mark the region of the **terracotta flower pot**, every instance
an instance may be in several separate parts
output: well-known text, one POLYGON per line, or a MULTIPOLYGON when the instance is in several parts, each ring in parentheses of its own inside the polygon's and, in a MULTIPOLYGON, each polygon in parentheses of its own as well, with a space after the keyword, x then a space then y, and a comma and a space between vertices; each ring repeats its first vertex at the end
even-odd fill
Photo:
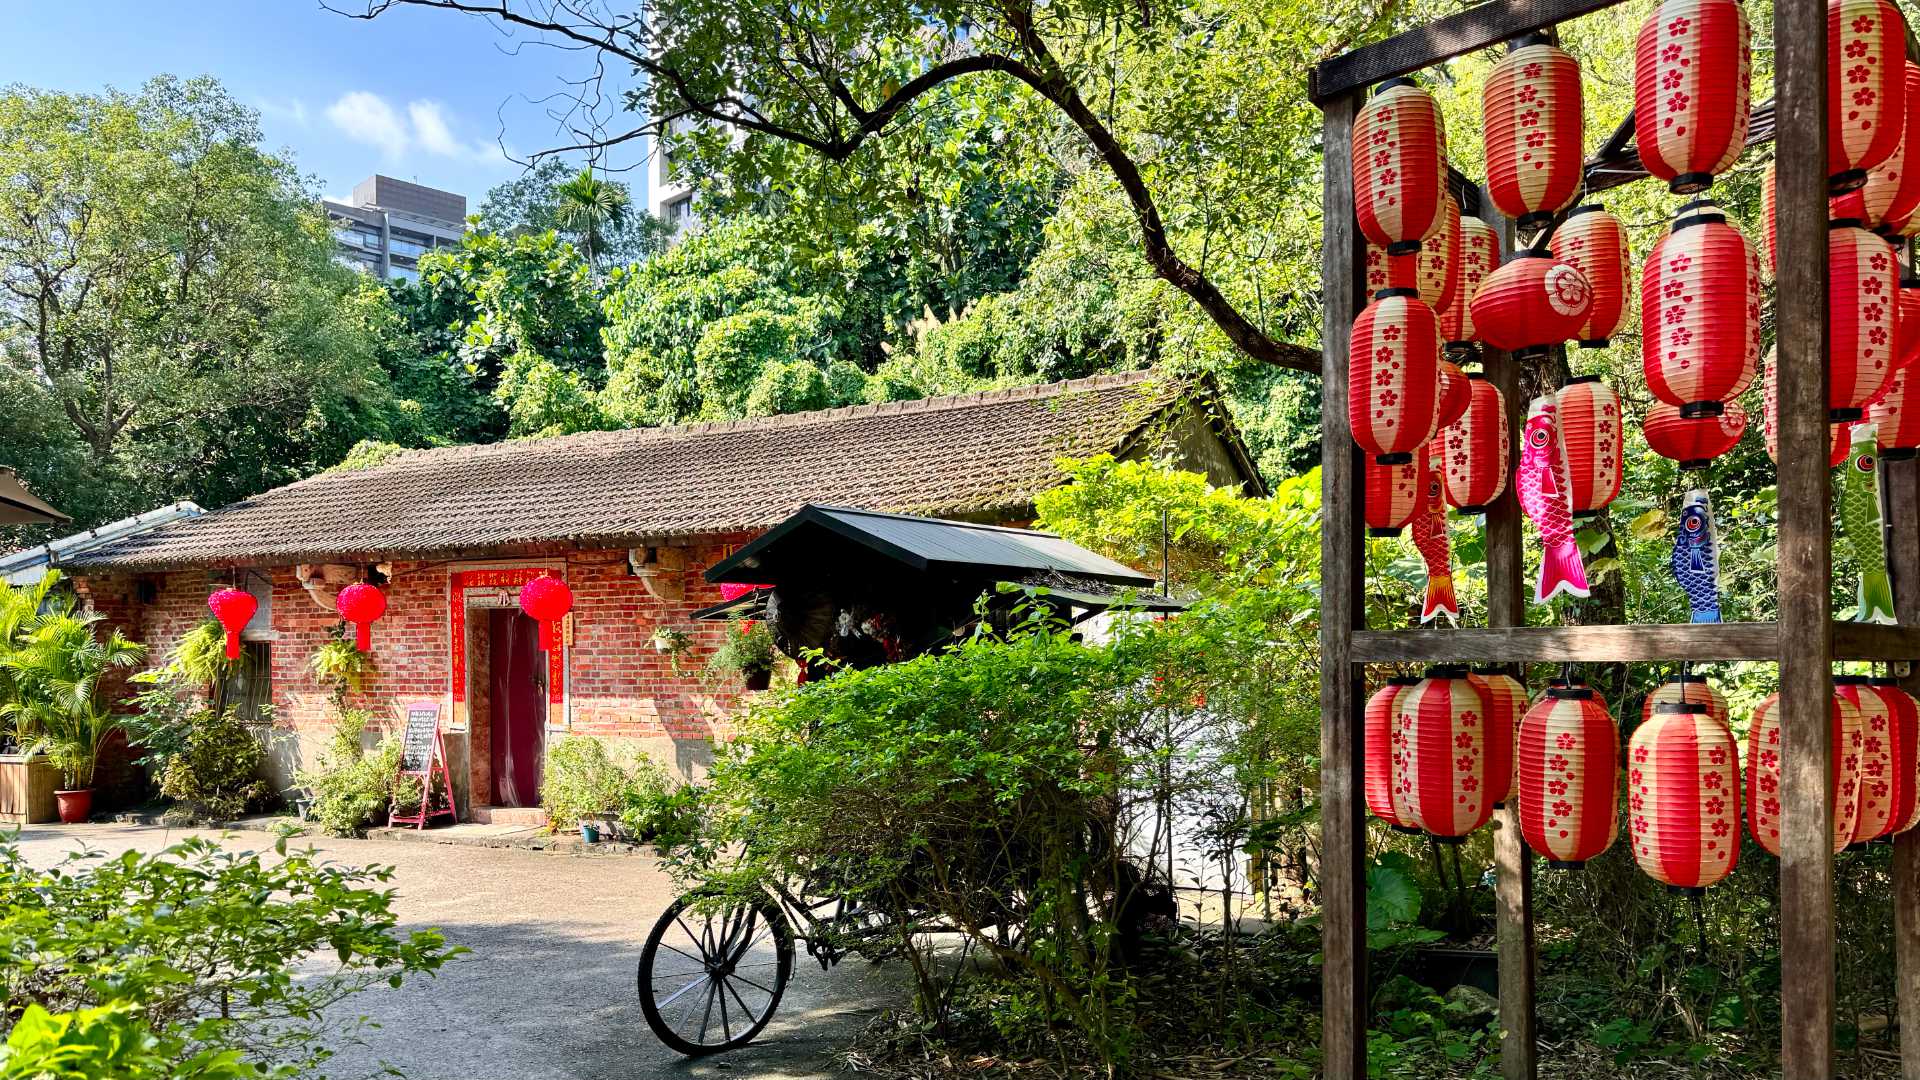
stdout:
POLYGON ((94 793, 92 789, 81 789, 77 790, 56 790, 55 796, 59 818, 62 823, 75 824, 86 822, 90 815, 94 793))

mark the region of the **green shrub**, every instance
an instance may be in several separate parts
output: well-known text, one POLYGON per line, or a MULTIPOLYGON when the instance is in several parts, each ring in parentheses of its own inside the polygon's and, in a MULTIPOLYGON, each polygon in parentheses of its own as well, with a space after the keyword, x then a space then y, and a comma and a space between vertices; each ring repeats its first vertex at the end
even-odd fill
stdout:
POLYGON ((832 401, 825 373, 817 364, 804 360, 794 360, 782 363, 772 363, 761 369, 746 399, 744 410, 747 417, 759 417, 826 409, 832 401))
POLYGON ((422 789, 418 778, 397 775, 403 748, 397 737, 386 738, 370 753, 363 748, 362 736, 372 717, 362 709, 341 712, 328 747, 322 752, 320 769, 299 773, 298 782, 314 794, 311 815, 327 835, 358 836, 371 824, 384 820, 391 806, 404 811, 419 806, 422 789))
POLYGON ((282 837, 272 858, 253 852, 227 852, 205 839, 191 839, 155 855, 80 853, 49 869, 33 868, 12 844, 0 844, 0 1010, 0 1031, 12 1028, 0 1058, 0 1076, 10 1080, 93 1077, 215 1080, 219 1078, 305 1075, 327 1058, 324 1037, 355 1022, 334 1007, 362 989, 436 971, 453 954, 436 930, 397 933, 387 868, 322 863, 312 851, 290 851, 282 837))
POLYGON ((755 620, 729 622, 724 640, 707 661, 706 673, 710 681, 722 683, 754 673, 771 671, 775 663, 776 653, 770 629, 764 622, 755 620))
POLYGON ((635 841, 652 841, 664 848, 674 847, 693 839, 700 827, 704 790, 697 785, 675 786, 663 767, 649 760, 642 760, 641 779, 629 788, 619 821, 623 835, 635 841))
POLYGON ((191 817, 202 820, 227 820, 240 816, 252 805, 264 803, 273 792, 258 775, 265 754, 257 728, 242 721, 231 708, 219 710, 203 710, 194 718, 178 751, 169 755, 159 773, 160 794, 179 802, 191 817))

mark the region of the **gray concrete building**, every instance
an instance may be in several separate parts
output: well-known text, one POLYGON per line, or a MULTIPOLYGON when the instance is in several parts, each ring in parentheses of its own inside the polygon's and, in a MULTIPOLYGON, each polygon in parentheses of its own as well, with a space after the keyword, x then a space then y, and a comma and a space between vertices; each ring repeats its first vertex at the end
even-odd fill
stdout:
POLYGON ((339 261, 382 278, 417 279, 419 257, 438 247, 458 244, 466 229, 466 196, 378 174, 357 183, 348 204, 323 199, 323 205, 333 225, 339 261))

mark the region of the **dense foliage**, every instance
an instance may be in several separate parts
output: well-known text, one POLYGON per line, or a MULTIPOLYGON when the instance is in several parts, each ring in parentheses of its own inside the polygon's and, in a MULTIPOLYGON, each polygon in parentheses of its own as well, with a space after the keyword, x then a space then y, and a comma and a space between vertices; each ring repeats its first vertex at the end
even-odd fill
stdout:
POLYGON ((65 789, 91 788, 98 755, 109 737, 119 730, 122 718, 108 693, 107 679, 131 668, 143 657, 145 649, 116 629, 102 635, 97 628, 103 617, 89 609, 81 609, 72 595, 57 591, 59 572, 50 572, 35 586, 17 588, 0 580, 0 723, 6 724, 1 742, 31 754, 43 753, 60 772, 65 789))
POLYGON ((49 869, 36 869, 10 844, 0 845, 0 1031, 8 1036, 0 1055, 0 1075, 12 1080, 104 1076, 181 1080, 308 1076, 330 1056, 325 1041, 350 1036, 354 1024, 334 1007, 362 989, 435 972, 455 954, 435 930, 398 933, 384 867, 355 868, 321 861, 311 851, 289 851, 283 838, 272 855, 224 851, 207 840, 189 840, 157 854, 76 855, 49 869))

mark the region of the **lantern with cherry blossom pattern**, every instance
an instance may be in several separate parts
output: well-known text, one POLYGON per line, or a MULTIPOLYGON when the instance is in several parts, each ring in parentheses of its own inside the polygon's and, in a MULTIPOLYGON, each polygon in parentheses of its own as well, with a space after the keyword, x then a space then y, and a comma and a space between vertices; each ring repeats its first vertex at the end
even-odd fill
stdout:
POLYGON ((1642 723, 1652 718, 1654 707, 1659 704, 1685 702, 1705 705, 1711 717, 1724 725, 1731 722, 1729 707, 1724 695, 1710 683, 1705 675, 1685 672, 1661 683, 1647 695, 1643 703, 1642 723))
POLYGON ((1828 232, 1830 337, 1829 418, 1836 421, 1858 421, 1864 416, 1864 407, 1877 397, 1893 374, 1898 296, 1898 265, 1886 243, 1847 218, 1830 222, 1828 232))
POLYGON ((387 604, 385 594, 376 586, 363 582, 351 584, 340 590, 336 597, 336 610, 343 619, 355 627, 355 644, 358 651, 365 652, 370 650, 372 623, 384 615, 387 604))
MULTIPOLYGON (((1763 391, 1763 434, 1766 451, 1771 460, 1778 461, 1777 442, 1777 391, 1775 374, 1777 350, 1770 350, 1762 383, 1763 391)), ((1830 422, 1830 439, 1829 468, 1835 468, 1846 460, 1850 452, 1851 422, 1830 422)))
POLYGON ((1896 303, 1895 350, 1894 365, 1897 371, 1912 366, 1916 359, 1920 359, 1920 278, 1902 277, 1896 303))
POLYGON ((1618 832, 1619 735, 1615 722, 1590 688, 1553 686, 1522 718, 1517 747, 1519 766, 1518 811, 1522 833, 1531 848, 1547 857, 1550 866, 1563 867, 1578 865, 1608 849, 1618 832))
POLYGON ((1492 758, 1488 773, 1495 782, 1494 803, 1497 808, 1515 796, 1517 788, 1517 760, 1515 749, 1519 724, 1528 707, 1525 686, 1499 666, 1475 670, 1470 676, 1478 685, 1488 705, 1489 745, 1492 758))
POLYGON ((1664 402, 1655 402, 1649 409, 1643 427, 1643 433, 1650 448, 1661 455, 1677 462, 1682 470, 1698 470, 1707 468, 1712 460, 1726 453, 1735 446, 1748 426, 1748 415, 1738 402, 1726 402, 1720 415, 1685 416, 1680 408, 1664 402))
POLYGON ((248 591, 230 587, 215 591, 209 596, 207 601, 210 611, 223 628, 225 635, 225 657, 230 660, 237 659, 241 652, 241 633, 257 612, 257 600, 248 591))
POLYGON ((1866 421, 1875 425, 1879 457, 1883 460, 1902 460, 1914 458, 1920 451, 1920 400, 1909 401, 1909 388, 1914 384, 1915 368, 1900 368, 1894 375, 1882 395, 1866 408, 1866 421))
POLYGON ((1444 843, 1458 842, 1490 819, 1500 782, 1489 774, 1488 704, 1464 665, 1432 667, 1418 685, 1405 691, 1398 700, 1403 755, 1396 777, 1394 809, 1397 815, 1444 843))
POLYGON ((1583 115, 1580 71, 1576 60, 1540 35, 1535 35, 1496 62, 1484 85, 1482 98, 1487 192, 1494 205, 1524 232, 1541 228, 1576 198, 1584 180, 1583 115))
POLYGON ((1647 258, 1641 273, 1642 348, 1643 368, 1649 391, 1660 400, 1682 408, 1687 416, 1718 414, 1724 403, 1752 384, 1758 366, 1761 322, 1761 284, 1757 257, 1745 237, 1714 208, 1704 207, 1677 220, 1669 234, 1661 238, 1647 258))
POLYGON ((1697 890, 1719 882, 1734 868, 1740 847, 1739 766, 1735 740, 1726 725, 1709 714, 1706 704, 1668 701, 1654 705, 1650 717, 1635 730, 1629 744, 1627 771, 1627 811, 1633 855, 1642 872, 1674 888, 1697 890))
POLYGON ((1595 374, 1574 377, 1557 393, 1559 430, 1565 452, 1570 509, 1575 518, 1590 517, 1611 503, 1620 491, 1623 473, 1623 412, 1619 396, 1595 374))
POLYGON ((1895 835, 1909 830, 1920 823, 1920 704, 1891 677, 1877 676, 1869 682, 1879 693, 1888 713, 1888 736, 1891 742, 1892 776, 1888 834, 1895 835))
MULTIPOLYGON (((1779 696, 1776 692, 1755 709, 1748 731, 1745 761, 1746 785, 1746 811, 1749 833, 1762 848, 1777 856, 1780 852, 1782 754, 1783 743, 1779 714, 1779 696)), ((1827 796, 1832 812, 1832 851, 1837 853, 1849 845, 1858 813, 1859 773, 1859 751, 1863 741, 1858 710, 1837 693, 1831 698, 1830 712, 1832 759, 1827 796)))
POLYGON ((1351 329, 1348 398, 1349 423, 1356 442, 1382 465, 1407 462, 1437 429, 1439 416, 1440 352, 1438 320, 1431 308, 1410 289, 1388 289, 1362 311, 1351 329))
POLYGON ((1439 366, 1440 387, 1439 394, 1439 412, 1438 427, 1443 429, 1457 422, 1465 412, 1471 400, 1471 387, 1466 375, 1453 361, 1443 358, 1439 366))
POLYGON ((1356 218, 1365 238, 1386 248, 1389 255, 1409 255, 1419 250, 1423 241, 1443 226, 1446 193, 1445 130, 1439 107, 1431 95, 1408 79, 1391 79, 1381 85, 1356 116, 1352 140, 1356 218))
POLYGON ((1552 234, 1548 250, 1558 259, 1578 270, 1587 281, 1593 297, 1589 313, 1576 334, 1582 347, 1591 348, 1605 347, 1624 322, 1630 300, 1627 282, 1629 255, 1626 231, 1619 219, 1596 203, 1574 208, 1552 234))
POLYGON ((1846 196, 1846 209, 1838 216, 1858 216, 1865 226, 1884 236, 1898 235, 1920 207, 1920 66, 1903 60, 1903 92, 1905 103, 1901 137, 1893 153, 1879 165, 1869 171, 1866 183, 1857 191, 1846 196))
POLYGON ((1663 0, 1642 25, 1636 41, 1634 91, 1635 138, 1640 160, 1649 174, 1667 181, 1671 192, 1685 194, 1701 191, 1734 164, 1745 147, 1750 117, 1751 30, 1747 15, 1738 0, 1663 0))
POLYGON ((1524 359, 1544 355, 1548 348, 1576 337, 1592 305, 1592 291, 1579 271, 1545 252, 1522 251, 1485 278, 1470 303, 1471 318, 1480 341, 1524 359))
POLYGON ((1477 217, 1463 216, 1460 220, 1460 273, 1454 293, 1446 309, 1440 313, 1443 339, 1448 350, 1455 353, 1465 352, 1477 338, 1470 310, 1470 303, 1484 279, 1500 265, 1501 247, 1498 235, 1490 225, 1477 217))
POLYGON ((1866 675, 1840 675, 1834 677, 1835 691, 1858 710, 1861 735, 1859 762, 1860 783, 1857 813, 1851 843, 1858 845, 1888 835, 1892 823, 1894 772, 1894 747, 1889 730, 1894 707, 1866 675))
POLYGON ((1905 125, 1905 22, 1892 0, 1829 0, 1827 10, 1828 64, 1827 141, 1830 190, 1837 194, 1858 188, 1866 182, 1869 171, 1888 159, 1897 147, 1905 125))
POLYGON ((542 650, 552 652, 557 644, 555 629, 560 620, 564 619, 571 610, 573 598, 570 588, 562 581, 544 572, 540 576, 522 585, 518 597, 518 603, 522 611, 539 623, 539 643, 542 650))
POLYGON ((1411 256, 1401 256, 1414 262, 1414 282, 1421 299, 1434 309, 1437 314, 1445 310, 1456 293, 1460 275, 1461 245, 1461 213, 1457 202, 1449 192, 1444 196, 1441 226, 1423 242, 1419 251, 1411 256))
POLYGON ((1397 815, 1393 798, 1396 759, 1400 757, 1397 702, 1400 696, 1421 681, 1415 676, 1393 676, 1369 698, 1364 711, 1364 793, 1369 811, 1398 832, 1418 833, 1418 829, 1397 815))
POLYGON ((1363 515, 1370 537, 1397 537, 1422 508, 1429 473, 1428 454, 1416 453, 1411 461, 1383 466, 1370 457, 1366 459, 1364 479, 1365 491, 1363 515))
POLYGON ((1466 376, 1471 396, 1467 409, 1457 421, 1437 434, 1441 446, 1443 478, 1446 501, 1466 514, 1481 514, 1504 492, 1511 453, 1510 435, 1504 397, 1482 372, 1471 372, 1466 376))

